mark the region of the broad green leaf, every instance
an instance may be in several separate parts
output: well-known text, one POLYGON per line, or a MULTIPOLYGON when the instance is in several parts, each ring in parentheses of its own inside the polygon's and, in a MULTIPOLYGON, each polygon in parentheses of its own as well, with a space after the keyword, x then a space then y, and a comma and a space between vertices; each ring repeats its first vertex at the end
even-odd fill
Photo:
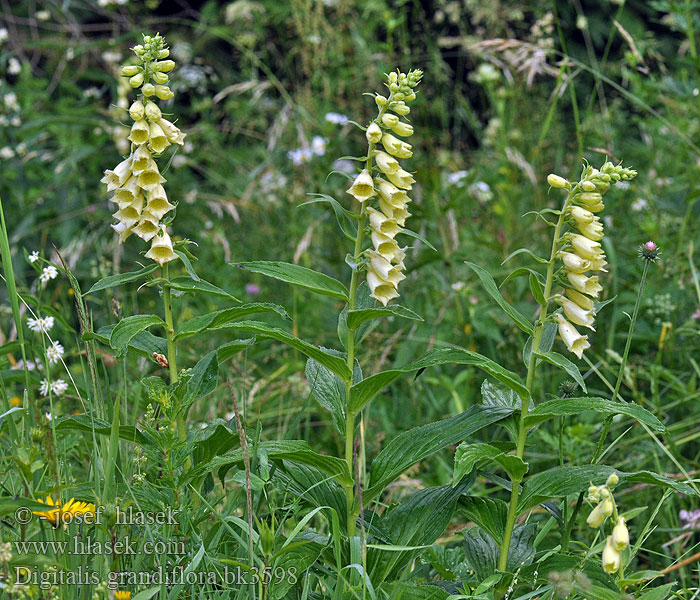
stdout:
POLYGON ((584 393, 587 393, 587 389, 584 381, 577 366, 567 358, 556 352, 537 352, 536 356, 549 363, 562 369, 568 373, 576 382, 580 386, 584 393))
POLYGON ((306 378, 309 383, 311 393, 320 405, 331 413, 335 425, 340 434, 344 433, 345 422, 345 384, 336 374, 313 359, 309 359, 306 364, 305 372, 306 378))
POLYGON ((681 493, 696 496, 695 491, 687 485, 648 471, 641 471, 625 473, 604 465, 584 465, 580 466, 557 467, 535 474, 527 479, 523 487, 518 506, 519 514, 551 498, 560 498, 586 490, 591 482, 595 485, 602 485, 612 473, 616 473, 620 480, 620 485, 627 483, 645 483, 673 489, 681 493))
POLYGON ((459 364, 476 366, 500 381, 523 397, 529 397, 527 389, 518 376, 502 367, 493 361, 477 353, 461 349, 434 349, 420 359, 400 368, 384 371, 371 376, 352 386, 350 393, 350 410, 355 413, 360 410, 380 392, 387 386, 403 374, 438 365, 447 364, 459 364))
POLYGON ((226 324, 251 314, 270 313, 276 313, 285 318, 289 318, 284 308, 276 304, 262 303, 252 303, 221 310, 198 316, 185 322, 176 332, 175 340, 178 340, 186 338, 226 324))
POLYGON ((255 338, 244 339, 234 340, 220 346, 217 350, 217 359, 220 365, 221 364, 227 361, 240 352, 250 347, 255 342, 255 338))
POLYGON ((145 277, 157 270, 159 266, 156 264, 152 264, 138 271, 131 272, 105 277, 94 284, 84 295, 96 292, 101 290, 119 286, 129 282, 136 281, 145 277))
POLYGON ((193 446, 192 456, 194 464, 200 464, 208 461, 215 456, 220 455, 228 451, 239 443, 239 438, 236 429, 235 421, 232 419, 228 422, 220 418, 218 418, 207 424, 205 428, 193 428, 189 434, 189 441, 193 446))
POLYGON ((503 500, 486 497, 469 496, 471 497, 462 498, 458 506, 458 511, 462 513, 466 518, 474 522, 491 536, 492 539, 498 543, 502 539, 504 532, 507 518, 508 506, 503 500))
POLYGON ((616 402, 598 397, 578 397, 574 398, 558 398, 543 402, 530 411, 525 423, 530 427, 554 417, 576 415, 588 410, 607 415, 612 414, 623 414, 645 424, 651 429, 658 432, 663 432, 666 428, 654 415, 642 407, 634 403, 616 402))
POLYGON ((199 360, 195 366, 188 375, 187 387, 185 396, 183 400, 182 411, 186 414, 187 409, 196 401, 206 396, 214 391, 218 383, 218 376, 219 364, 216 351, 212 351, 199 360))
POLYGON ((419 548, 403 551, 388 551, 384 549, 369 548, 367 554, 367 569, 374 582, 396 579, 400 572, 411 562, 423 552, 423 548, 433 543, 443 534, 451 519, 459 499, 471 486, 476 478, 472 478, 462 481, 455 489, 448 485, 424 489, 412 495, 390 511, 382 520, 382 528, 388 537, 389 543, 382 546, 396 546, 400 548, 419 548))
MULTIPOLYGON (((474 570, 481 581, 496 573, 500 551, 499 544, 490 537, 487 533, 477 526, 473 526, 464 531, 465 541, 465 553, 467 561, 474 570)), ((531 563, 535 554, 533 543, 536 533, 536 527, 533 523, 526 525, 515 525, 510 544, 506 571, 514 572, 523 566, 531 563)))
MULTIPOLYGON (((128 348, 135 351, 139 354, 152 360, 152 356, 154 352, 165 355, 167 352, 167 343, 166 339, 155 335, 145 330, 135 336, 128 344, 128 348)), ((109 326, 102 327, 96 332, 91 332, 83 334, 82 341, 96 340, 109 347, 111 333, 115 326, 110 324, 109 326)))
POLYGON ((241 322, 230 323, 220 326, 214 329, 228 329, 250 331, 254 333, 280 341, 298 350, 307 356, 317 361, 325 366, 344 380, 351 380, 351 375, 350 371, 342 357, 330 354, 278 328, 272 327, 265 323, 254 321, 239 321, 241 322))
POLYGON ((240 303, 240 300, 226 291, 204 280, 193 280, 189 275, 176 276, 170 280, 168 285, 174 290, 185 292, 200 293, 226 298, 240 303))
POLYGON ((368 503, 382 492, 384 488, 409 467, 445 447, 459 443, 477 431, 504 418, 513 412, 512 408, 498 407, 472 406, 467 411, 443 420, 414 428, 399 435, 390 441, 371 465, 371 474, 369 488, 363 492, 363 502, 368 503))
MULTIPOLYGON (((60 418, 56 420, 55 427, 56 431, 79 430, 79 431, 94 432, 100 435, 109 436, 111 433, 111 424, 105 421, 82 414, 82 415, 60 418)), ((121 425, 119 428, 119 438, 124 440, 138 443, 144 445, 150 442, 146 436, 133 426, 121 425)))
POLYGON ((321 294, 348 301, 348 293, 346 287, 339 281, 322 273, 295 264, 273 261, 253 261, 241 263, 229 263, 233 266, 242 267, 250 271, 268 276, 303 288, 321 294))
POLYGON ((134 315, 122 319, 111 331, 109 342, 112 349, 122 349, 129 345, 132 339, 140 333, 150 327, 156 325, 160 325, 164 327, 165 325, 161 318, 155 315, 134 315))
POLYGON ((486 443, 473 443, 463 442, 456 450, 454 462, 453 482, 459 482, 466 474, 471 473, 474 467, 485 462, 495 461, 503 467, 513 481, 521 481, 523 477, 528 471, 528 465, 521 459, 514 455, 505 453, 504 451, 496 447, 486 443))
POLYGON ((650 590, 639 596, 639 600, 667 600, 672 597, 671 592, 676 583, 669 583, 650 590))
MULTIPOLYGON (((313 450, 307 442, 300 440, 281 440, 275 441, 259 442, 257 449, 264 449, 271 460, 289 460, 313 467, 336 478, 341 485, 351 485, 352 481, 345 460, 332 456, 322 455, 313 450)), ((243 463, 242 449, 238 448, 228 454, 217 457, 208 463, 197 466, 182 475, 187 479, 194 479, 214 470, 243 463)))
MULTIPOLYGON (((303 581, 307 572, 314 564, 326 546, 318 541, 325 538, 321 536, 305 532, 302 535, 286 546, 283 552, 278 555, 273 564, 271 573, 289 573, 294 572, 299 581, 303 581), (294 571, 290 571, 293 566, 294 571)), ((290 577, 272 577, 266 597, 272 600, 282 600, 294 585, 290 577)))
POLYGON ((351 329, 356 329, 361 324, 369 320, 386 316, 397 316, 413 320, 423 321, 422 317, 409 309, 399 305, 389 305, 386 307, 381 307, 348 311, 347 316, 347 326, 351 329))
MULTIPOLYGON (((332 476, 308 465, 288 460, 284 460, 275 475, 284 485, 287 490, 301 500, 315 508, 324 507, 331 507, 337 514, 345 516, 347 512, 345 495, 343 489, 332 476)), ((345 518, 343 519, 343 528, 346 524, 345 518)))
POLYGON ((476 273, 487 292, 516 324, 520 329, 529 334, 533 334, 533 327, 529 320, 513 307, 504 299, 491 275, 483 268, 473 263, 466 261, 466 264, 476 273))

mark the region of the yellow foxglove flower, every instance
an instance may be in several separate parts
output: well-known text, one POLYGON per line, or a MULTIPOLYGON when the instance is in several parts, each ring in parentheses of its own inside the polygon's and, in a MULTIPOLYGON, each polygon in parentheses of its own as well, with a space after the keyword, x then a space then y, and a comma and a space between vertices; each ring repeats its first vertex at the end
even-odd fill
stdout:
POLYGON ((149 138, 149 127, 148 123, 144 120, 139 120, 134 122, 132 126, 130 134, 128 138, 131 142, 138 145, 147 142, 149 138))
POLYGON ((154 63, 154 70, 161 72, 170 72, 175 66, 174 61, 170 60, 165 60, 154 63))
POLYGON ((400 166, 397 160, 388 154, 379 150, 375 152, 375 160, 379 168, 383 173, 387 175, 396 173, 400 168, 400 166))
POLYGON ((578 225, 586 224, 594 222, 595 215, 591 212, 579 206, 573 206, 570 211, 571 215, 578 225))
POLYGON ((137 74, 130 78, 129 83, 133 88, 137 88, 141 86, 144 82, 144 74, 142 73, 137 73, 137 74))
POLYGON ((602 566, 604 571, 611 574, 615 573, 619 570, 621 563, 621 556, 619 551, 615 547, 612 541, 612 537, 608 535, 602 555, 602 566))
POLYGON ((381 142, 382 133, 381 129, 377 123, 373 122, 368 126, 366 133, 366 138, 369 143, 375 144, 381 142))
POLYGON ((600 245, 597 241, 591 240, 584 236, 577 234, 570 234, 569 239, 576 254, 585 259, 591 260, 600 258, 603 253, 600 245))
POLYGON ((387 152, 392 155, 399 158, 409 158, 412 156, 411 145, 402 141, 390 134, 384 133, 382 137, 382 144, 387 152))
POLYGON ((621 551, 625 549, 629 544, 629 532, 626 526, 625 520, 623 517, 619 517, 612 534, 612 543, 616 550, 621 551))
POLYGON ((588 277, 586 275, 569 272, 567 272, 567 278, 576 291, 589 295, 595 298, 598 297, 603 288, 598 282, 598 276, 588 277))
POLYGON ((604 514, 603 509, 603 502, 599 502, 592 510, 588 517, 586 521, 589 526, 593 528, 597 528, 601 526, 607 517, 608 515, 604 514))
POLYGON ((402 116, 407 116, 410 112, 410 107, 406 105, 403 101, 398 101, 400 102, 396 102, 392 105, 392 109, 397 113, 402 116))
POLYGON ((135 177, 130 177, 127 181, 124 186, 117 189, 114 198, 120 207, 121 208, 131 205, 134 201, 141 193, 137 178, 135 177))
POLYGON ((169 142, 177 144, 182 146, 184 143, 184 139, 186 134, 182 133, 180 129, 171 122, 163 118, 161 118, 157 121, 160 126, 164 132, 169 142))
POLYGON ((154 91, 156 96, 161 100, 168 100, 174 97, 174 93, 170 89, 170 88, 164 85, 155 85, 154 91))
POLYGON ((156 72, 152 74, 152 77, 155 83, 162 85, 167 84, 168 80, 169 82, 169 77, 164 73, 160 72, 156 72))
POLYGON ((127 65, 123 67, 122 68, 122 75, 127 77, 131 77, 139 73, 141 69, 140 68, 139 66, 135 65, 127 65))
POLYGON ((392 263, 377 252, 373 251, 368 253, 370 260, 368 264, 368 270, 373 271, 379 278, 396 286, 401 281, 406 278, 401 271, 401 266, 392 265, 392 263))
POLYGON ((370 219, 370 227, 372 231, 380 233, 388 237, 393 238, 396 234, 400 232, 400 228, 394 219, 385 215, 385 214, 372 208, 366 209, 370 219))
POLYGON ((581 233, 586 237, 591 240, 598 241, 602 240, 604 236, 603 230, 603 226, 598 217, 596 217, 596 220, 590 223, 584 224, 578 224, 578 228, 581 233))
POLYGON ((406 190, 412 189, 412 184, 415 183, 415 180, 410 173, 400 168, 399 168, 397 172, 392 174, 392 173, 387 174, 387 176, 391 182, 397 187, 406 190))
POLYGON ((155 236, 152 240, 150 250, 144 255, 162 266, 168 262, 177 259, 177 256, 174 252, 171 240, 169 234, 161 226, 161 234, 155 236))
POLYGON ((145 241, 150 241, 157 233, 159 229, 159 218, 149 212, 146 212, 141 215, 141 220, 139 224, 131 230, 133 232, 145 241))
POLYGON ((560 256, 565 267, 568 270, 575 273, 583 273, 586 271, 591 269, 591 261, 583 258, 575 254, 567 252, 561 252, 560 256))
POLYGON ((605 259, 604 254, 602 256, 596 259, 591 259, 591 269, 596 271, 600 271, 607 272, 605 268, 608 264, 605 259))
POLYGON ((566 179, 555 174, 549 174, 547 177, 547 181, 550 186, 556 188, 564 188, 568 187, 569 183, 566 179))
POLYGON ((149 144, 151 149, 157 154, 162 153, 170 144, 161 126, 155 122, 151 122, 149 126, 149 144))
POLYGON ((564 296, 560 295, 555 297, 555 301, 560 304, 568 320, 575 324, 586 327, 594 331, 595 331, 593 326, 594 322, 595 314, 592 309, 587 310, 582 308, 564 296))
POLYGON ((119 235, 119 240, 120 244, 124 242, 132 233, 132 229, 128 227, 123 222, 119 222, 111 225, 112 229, 119 235))
POLYGON ((144 104, 139 100, 134 101, 129 109, 130 117, 135 121, 141 120, 145 118, 145 109, 144 104))
POLYGON ((377 231, 371 231, 371 238, 375 251, 388 260, 392 262, 401 250, 396 240, 377 231))
POLYGON ((558 322, 558 327, 559 333, 567 348, 571 352, 581 359, 583 354, 583 351, 590 347, 587 336, 578 334, 579 333, 566 319, 562 314, 555 315, 558 322))
POLYGON ((120 209, 115 213, 114 212, 113 217, 122 223, 128 228, 130 229, 140 220, 140 215, 138 211, 131 206, 127 206, 126 208, 120 209))
POLYGON ((132 155, 133 160, 132 163, 132 173, 138 175, 147 168, 151 167, 155 164, 151 154, 146 144, 141 144, 132 155))
MULTIPOLYGON (((153 193, 149 193, 148 201, 146 205, 146 211, 157 218, 159 220, 166 214, 175 208, 164 196, 157 196, 153 193)), ((162 189, 162 185, 158 187, 162 189)))
POLYGON ((374 196, 374 183, 368 169, 363 169, 356 178, 351 186, 346 192, 352 195, 358 202, 363 202, 374 196))
POLYGON ((367 273, 367 282, 371 293, 371 297, 374 298, 386 306, 389 301, 399 296, 399 295, 394 284, 381 280, 375 272, 369 270, 367 273))
POLYGON ((390 113, 385 113, 382 117, 382 121, 385 126, 391 128, 398 124, 400 120, 398 116, 390 113))
POLYGON ((132 157, 130 156, 118 164, 114 170, 106 170, 101 182, 107 184, 108 188, 108 191, 112 191, 126 182, 131 173, 132 157))
POLYGON ((150 121, 158 121, 163 116, 158 106, 154 102, 148 101, 145 106, 144 111, 146 118, 150 121))
POLYGON ((404 137, 412 136, 413 132, 413 128, 410 124, 400 121, 393 126, 391 126, 391 130, 397 135, 404 137))
POLYGON ((144 170, 138 177, 138 184, 140 187, 148 192, 154 191, 158 185, 162 185, 167 180, 158 172, 156 164, 155 168, 150 167, 144 170))
POLYGON ((570 288, 567 288, 565 292, 569 299, 576 303, 580 307, 586 310, 592 310, 594 307, 594 301, 589 297, 582 294, 577 291, 570 288))
POLYGON ((380 197, 382 197, 393 206, 397 207, 401 207, 410 201, 405 191, 401 190, 394 184, 381 179, 376 180, 377 187, 380 197))

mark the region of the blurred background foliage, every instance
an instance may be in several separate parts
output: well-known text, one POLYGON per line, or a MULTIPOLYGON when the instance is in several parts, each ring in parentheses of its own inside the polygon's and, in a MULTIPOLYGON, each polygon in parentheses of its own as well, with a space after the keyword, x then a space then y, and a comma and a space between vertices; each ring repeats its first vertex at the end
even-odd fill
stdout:
MULTIPOLYGON (((299 208, 314 193, 327 193, 349 206, 345 173, 354 164, 340 157, 363 154, 364 135, 342 117, 363 123, 376 111, 369 93, 393 67, 422 69, 426 74, 411 117, 416 130, 411 168, 417 172, 411 226, 436 247, 415 241, 407 259, 408 278, 402 285, 400 302, 421 314, 425 321, 412 326, 390 320, 370 330, 365 372, 402 363, 433 345, 456 344, 496 358, 512 370, 521 370, 524 337, 489 300, 463 263, 465 258, 489 268, 499 283, 514 266, 530 265, 526 254, 502 261, 522 245, 544 255, 550 230, 530 212, 560 205, 559 194, 548 192, 545 177, 550 171, 577 180, 581 162, 623 161, 640 172, 635 181, 607 195, 605 248, 612 267, 604 279, 605 299, 616 299, 602 311, 586 371, 591 395, 609 394, 601 377, 614 380, 642 267, 635 249, 650 238, 662 246, 662 260, 650 272, 622 396, 652 409, 670 428, 667 450, 691 470, 698 467, 697 419, 700 292, 693 246, 698 240, 700 109, 697 37, 700 9, 697 1, 595 0, 569 2, 478 0, 271 0, 127 2, 116 0, 46 2, 1 0, 0 63, 0 189, 17 258, 36 249, 55 260, 59 251, 86 290, 97 278, 133 269, 148 247, 135 239, 121 247, 110 228, 112 208, 98 179, 127 151, 121 143, 130 91, 118 74, 142 32, 165 35, 177 66, 171 77, 176 96, 168 108, 188 137, 166 171, 169 197, 179 203, 172 233, 195 242, 199 275, 242 299, 278 302, 289 308, 294 331, 327 347, 337 347, 334 301, 319 304, 291 287, 227 266, 231 262, 260 259, 299 262, 348 281, 347 251, 331 212, 320 203, 299 208)), ((308 393, 301 357, 268 343, 257 345, 231 366, 230 376, 245 393, 248 420, 259 420, 266 437, 319 437, 338 443, 308 393)), ((381 397, 364 419, 369 454, 380 449, 383 437, 461 410, 478 401, 481 376, 469 369, 435 369, 381 397)), ((116 322, 116 315, 156 311, 157 296, 126 287, 89 297, 96 327, 116 322)), ((608 459, 623 471, 648 467, 675 473, 675 468, 648 439, 637 434, 624 440, 608 459)), ((600 423, 585 415, 567 426, 566 452, 572 459, 592 449, 600 423)), ((67 317, 64 327, 77 328, 68 282, 63 278, 41 302, 67 317)), ((501 291, 526 315, 536 313, 525 277, 508 281, 501 291)), ((425 484, 445 483, 452 469, 447 455, 435 457, 415 476, 425 484)), ((175 302, 179 320, 226 304, 183 296, 175 302)), ((558 450, 556 436, 543 428, 535 436, 534 462, 551 460, 558 450)), ((204 421, 231 413, 223 388, 197 416, 204 421)), ((30 264, 18 259, 18 280, 25 290, 37 292, 36 273, 30 264)), ((12 335, 8 304, 0 297, 0 337, 12 335)), ((128 365, 134 380, 159 367, 141 358, 128 365)), ((190 367, 209 347, 184 346, 182 364, 190 367)), ((555 391, 561 373, 543 370, 542 390, 555 391)), ((670 523, 677 525, 677 499, 667 504, 670 523)), ((105 373, 114 364, 104 355, 105 373)))

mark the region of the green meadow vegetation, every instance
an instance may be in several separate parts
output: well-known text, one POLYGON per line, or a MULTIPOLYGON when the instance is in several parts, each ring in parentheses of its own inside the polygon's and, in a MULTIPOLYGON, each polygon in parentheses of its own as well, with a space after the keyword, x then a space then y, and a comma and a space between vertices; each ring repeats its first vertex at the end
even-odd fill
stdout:
POLYGON ((419 0, 45 1, 0 4, 0 600, 144 600, 153 599, 366 600, 693 600, 700 597, 700 338, 700 207, 700 4, 694 0, 594 0, 590 2, 419 0))

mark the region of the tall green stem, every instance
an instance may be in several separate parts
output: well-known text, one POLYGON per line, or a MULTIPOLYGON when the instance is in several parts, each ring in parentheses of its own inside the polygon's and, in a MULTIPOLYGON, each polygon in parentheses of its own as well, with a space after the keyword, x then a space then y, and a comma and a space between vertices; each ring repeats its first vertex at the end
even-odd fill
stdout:
MULTIPOLYGON (((618 395, 623 379, 629 352, 638 314, 649 266, 649 261, 645 261, 644 267, 636 299, 632 317, 624 351, 612 397, 613 402, 617 400, 618 395)), ((604 444, 612 422, 612 416, 608 416, 605 420, 595 453, 591 461, 592 464, 596 463, 602 454, 604 444)))
MULTIPOLYGON (((555 227, 550 257, 547 266, 544 296, 547 303, 542 309, 534 328, 532 345, 528 365, 526 384, 528 392, 528 397, 521 397, 521 408, 517 441, 516 446, 516 457, 523 459, 528 429, 526 422, 532 393, 534 378, 537 366, 537 354, 547 316, 548 306, 554 279, 555 264, 563 225, 567 211, 577 186, 570 191, 562 209, 555 227)), ((512 481, 511 495, 503 539, 501 544, 499 560, 499 570, 505 571, 507 567, 508 555, 517 513, 517 509, 520 490, 520 479, 512 481)))

